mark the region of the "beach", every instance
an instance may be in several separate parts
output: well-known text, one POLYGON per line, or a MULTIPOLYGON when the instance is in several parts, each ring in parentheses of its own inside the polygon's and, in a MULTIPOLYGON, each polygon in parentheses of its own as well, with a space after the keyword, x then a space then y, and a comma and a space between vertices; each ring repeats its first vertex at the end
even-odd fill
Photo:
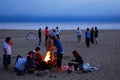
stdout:
MULTIPOLYGON (((120 78, 120 39, 119 34, 120 36, 120 30, 99 30, 99 36, 98 43, 97 45, 93 44, 90 44, 90 48, 87 48, 85 44, 85 32, 86 31, 82 30, 83 35, 82 36, 82 40, 79 44, 77 41, 77 39, 75 30, 62 30, 61 33, 60 40, 62 44, 64 53, 63 61, 62 66, 67 65, 69 61, 73 58, 72 53, 73 50, 77 50, 79 52, 83 59, 85 63, 90 63, 90 65, 100 65, 100 69, 92 72, 84 73, 79 73, 79 71, 75 71, 69 74, 65 71, 58 72, 60 71, 52 72, 52 70, 49 74, 45 74, 40 76, 36 76, 33 74, 26 74, 22 76, 17 76, 15 71, 14 73, 14 65, 16 58, 17 55, 19 54, 23 56, 25 58, 28 53, 28 52, 33 50, 34 48, 38 46, 38 39, 34 40, 26 40, 26 35, 30 32, 34 33, 37 37, 37 30, 24 30, 8 29, 10 30, 5 29, 1 29, 0 32, 0 80, 68 80, 66 79, 71 80, 119 80, 120 78), (4 70, 2 67, 2 57, 3 53, 2 44, 7 36, 11 37, 14 44, 12 47, 12 62, 10 66, 10 70, 4 70)), ((42 54, 45 55, 46 51, 45 46, 45 41, 44 43, 45 38, 44 35, 44 31, 42 31, 42 42, 40 47, 41 49, 42 54)))

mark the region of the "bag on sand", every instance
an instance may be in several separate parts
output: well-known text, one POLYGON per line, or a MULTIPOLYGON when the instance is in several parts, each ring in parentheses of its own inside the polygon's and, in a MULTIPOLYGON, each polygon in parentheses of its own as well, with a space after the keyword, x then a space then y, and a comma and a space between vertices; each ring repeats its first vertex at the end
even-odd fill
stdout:
POLYGON ((86 64, 83 64, 83 71, 86 72, 91 72, 99 69, 99 66, 92 66, 88 63, 84 63, 86 64))

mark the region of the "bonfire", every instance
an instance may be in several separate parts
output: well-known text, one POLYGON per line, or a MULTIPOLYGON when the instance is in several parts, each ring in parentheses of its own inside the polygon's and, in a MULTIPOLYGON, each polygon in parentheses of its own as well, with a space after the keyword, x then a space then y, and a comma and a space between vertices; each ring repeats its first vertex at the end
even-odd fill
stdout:
POLYGON ((47 51, 46 55, 45 56, 44 60, 51 68, 56 67, 56 65, 57 61, 56 63, 57 57, 55 51, 54 53, 51 51, 47 51))

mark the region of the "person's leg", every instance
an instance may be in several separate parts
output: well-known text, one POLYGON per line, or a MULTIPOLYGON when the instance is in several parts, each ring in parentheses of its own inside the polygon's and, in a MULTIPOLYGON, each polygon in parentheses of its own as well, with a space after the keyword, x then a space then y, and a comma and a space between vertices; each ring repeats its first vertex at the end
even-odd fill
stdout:
POLYGON ((39 38, 39 47, 41 43, 41 38, 39 38))
POLYGON ((86 46, 89 47, 89 38, 86 38, 86 46))
POLYGON ((88 47, 90 47, 90 38, 88 38, 88 47))
POLYGON ((3 55, 3 68, 5 69, 9 69, 9 66, 11 62, 11 55, 3 55))
POLYGON ((59 55, 58 54, 57 61, 57 67, 61 67, 62 63, 63 54, 59 55))

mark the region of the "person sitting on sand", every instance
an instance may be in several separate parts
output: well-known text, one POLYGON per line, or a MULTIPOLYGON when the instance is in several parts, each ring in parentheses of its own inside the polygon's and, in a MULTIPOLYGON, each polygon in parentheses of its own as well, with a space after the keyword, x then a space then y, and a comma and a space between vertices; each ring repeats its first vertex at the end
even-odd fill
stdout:
POLYGON ((81 68, 84 62, 82 58, 76 50, 75 49, 72 53, 75 59, 72 59, 70 63, 69 61, 69 64, 73 64, 74 65, 74 69, 77 70, 77 68, 81 68))

